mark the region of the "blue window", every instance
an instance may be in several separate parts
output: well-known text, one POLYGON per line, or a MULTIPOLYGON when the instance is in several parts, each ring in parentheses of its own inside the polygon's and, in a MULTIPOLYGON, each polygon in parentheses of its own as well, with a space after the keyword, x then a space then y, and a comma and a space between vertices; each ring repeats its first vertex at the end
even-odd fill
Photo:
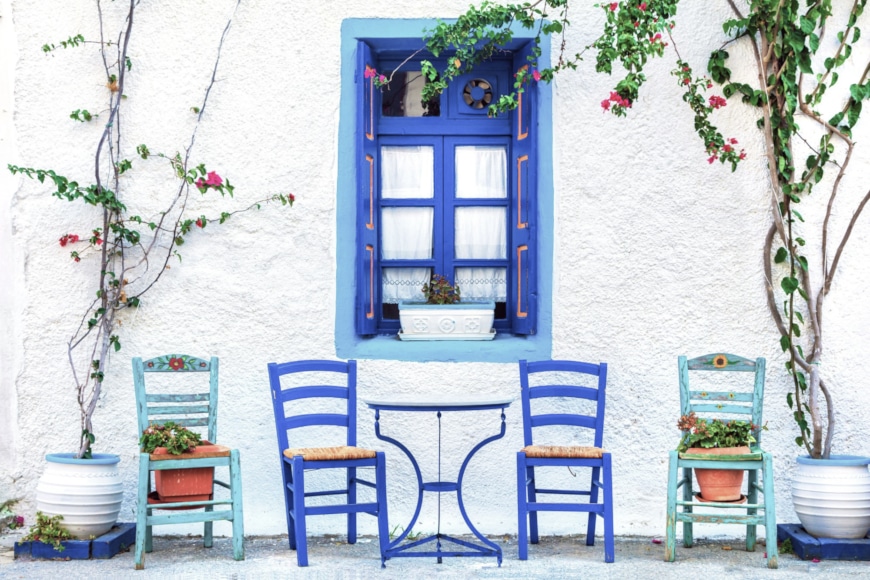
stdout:
POLYGON ((529 65, 530 39, 520 34, 502 54, 453 81, 440 98, 424 103, 420 97, 425 80, 420 73, 420 53, 407 62, 405 58, 421 46, 422 29, 436 25, 434 21, 353 20, 343 22, 343 59, 353 60, 352 78, 348 78, 348 61, 343 62, 339 166, 339 245, 336 341, 338 356, 440 360, 514 360, 521 356, 548 356, 550 348, 550 303, 552 267, 552 199, 549 88, 533 84, 521 95, 518 110, 492 118, 487 116, 488 104, 512 89, 514 72, 529 65), (461 287, 463 299, 495 300, 497 340, 474 346, 478 354, 469 356, 467 344, 439 344, 440 356, 424 346, 397 342, 399 301, 422 297, 421 286, 437 272, 461 287), (367 70, 387 74, 398 69, 387 87, 377 88, 367 70), (352 97, 352 126, 346 117, 352 97), (353 150, 346 147, 347 134, 352 135, 353 150), (483 354, 489 350, 500 354, 494 357, 483 354))

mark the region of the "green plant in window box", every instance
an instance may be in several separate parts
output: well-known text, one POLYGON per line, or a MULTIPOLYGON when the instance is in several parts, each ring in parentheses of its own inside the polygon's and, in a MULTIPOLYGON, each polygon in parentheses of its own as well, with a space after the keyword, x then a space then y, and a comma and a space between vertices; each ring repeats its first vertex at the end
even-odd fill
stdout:
POLYGON ((422 290, 426 298, 426 304, 452 304, 459 303, 461 298, 459 285, 451 285, 447 278, 438 274, 433 274, 430 281, 422 286, 422 290))
POLYGON ((760 427, 749 422, 736 420, 726 421, 717 418, 713 419, 698 418, 693 411, 688 415, 680 416, 677 426, 684 433, 677 450, 684 453, 691 448, 720 448, 748 446, 756 441, 753 432, 760 428, 766 429, 766 427, 760 427))

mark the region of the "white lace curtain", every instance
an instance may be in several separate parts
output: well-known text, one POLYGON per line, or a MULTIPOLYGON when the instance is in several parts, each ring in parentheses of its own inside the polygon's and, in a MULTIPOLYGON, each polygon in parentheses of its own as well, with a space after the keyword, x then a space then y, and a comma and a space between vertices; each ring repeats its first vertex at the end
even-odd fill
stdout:
MULTIPOLYGON (((434 152, 431 146, 404 147, 386 146, 381 149, 381 173, 382 197, 390 199, 432 198, 434 194, 434 152)), ((462 259, 504 259, 506 255, 506 211, 504 207, 466 206, 457 208, 455 215, 454 248, 456 257, 462 259)), ((434 217, 433 208, 411 207, 386 207, 381 212, 382 242, 382 258, 387 259, 427 259, 432 257, 434 217)), ((462 146, 456 148, 455 166, 456 198, 504 198, 507 194, 506 150, 502 147, 478 146, 462 146)), ((506 301, 506 273, 504 268, 457 268, 454 277, 461 290, 463 299, 482 299, 506 301)), ((432 273, 429 268, 385 268, 382 281, 383 303, 396 303, 403 300, 423 300, 422 287, 429 279, 432 273)))

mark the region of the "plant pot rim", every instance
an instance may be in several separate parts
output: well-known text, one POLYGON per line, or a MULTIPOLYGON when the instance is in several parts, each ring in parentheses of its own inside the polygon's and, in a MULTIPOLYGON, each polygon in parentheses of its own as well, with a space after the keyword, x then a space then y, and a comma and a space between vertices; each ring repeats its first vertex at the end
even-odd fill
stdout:
POLYGON ((491 300, 487 301, 473 301, 469 300, 457 303, 449 304, 430 304, 425 302, 403 301, 399 301, 399 309, 407 308, 440 309, 446 308, 463 309, 495 309, 495 302, 491 300))
POLYGON ((76 457, 77 453, 50 453, 45 456, 46 461, 52 463, 87 465, 110 465, 120 463, 120 456, 115 454, 98 453, 94 453, 92 457, 88 459, 76 457))
POLYGON ((870 464, 870 457, 854 455, 832 455, 827 459, 819 459, 813 458, 807 455, 797 457, 798 464, 825 466, 860 466, 870 464))

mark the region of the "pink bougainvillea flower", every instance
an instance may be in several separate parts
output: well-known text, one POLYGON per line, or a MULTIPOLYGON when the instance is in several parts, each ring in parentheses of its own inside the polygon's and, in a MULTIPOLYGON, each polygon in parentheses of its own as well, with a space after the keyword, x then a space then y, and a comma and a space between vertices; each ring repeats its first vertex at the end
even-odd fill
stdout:
POLYGON ((295 202, 295 198, 294 194, 290 193, 289 195, 288 193, 288 197, 291 202, 295 202))
POLYGON ((196 225, 201 228, 204 227, 204 222, 202 218, 198 218, 196 221, 196 225))
POLYGON ((205 182, 206 185, 217 187, 221 186, 223 182, 222 178, 215 172, 210 172, 207 174, 207 178, 205 182))
POLYGON ((614 2, 610 4, 609 8, 611 12, 616 11, 618 7, 618 2, 614 2))
POLYGON ((636 29, 639 25, 639 21, 635 21, 633 24, 636 29))
POLYGON ((718 159, 718 156, 714 155, 712 155, 712 156, 708 158, 708 163, 711 164, 718 159))
POLYGON ((725 144, 723 147, 723 151, 727 152, 731 152, 733 148, 729 144, 725 144))
POLYGON ((660 38, 662 37, 660 33, 657 33, 655 36, 650 38, 650 42, 653 43, 662 39, 660 38))
POLYGON ((207 188, 207 187, 204 181, 200 178, 195 183, 195 185, 198 189, 203 190, 207 188))
POLYGON ((601 101, 601 106, 605 112, 609 110, 610 106, 610 101, 607 99, 601 101))
POLYGON ((367 79, 375 77, 377 73, 375 69, 367 66, 365 71, 364 76, 367 79))
POLYGON ((723 107, 727 105, 727 101, 723 98, 716 95, 712 95, 709 99, 710 106, 716 109, 723 107))
POLYGON ((538 80, 539 82, 541 78, 541 74, 538 70, 534 70, 532 74, 533 79, 537 82, 538 80))
POLYGON ((730 138, 729 141, 730 144, 738 144, 738 140, 735 138, 730 138))
POLYGON ((646 11, 647 6, 648 5, 644 2, 640 4, 639 7, 641 11, 646 11))
POLYGON ((378 78, 378 80, 380 83, 384 83, 386 82, 386 78, 385 75, 381 74, 378 78))
POLYGON ((184 360, 181 358, 170 358, 168 363, 169 367, 173 370, 180 370, 184 368, 184 360))
POLYGON ((742 160, 746 158, 746 154, 744 150, 741 150, 740 154, 739 155, 739 159, 742 160))

